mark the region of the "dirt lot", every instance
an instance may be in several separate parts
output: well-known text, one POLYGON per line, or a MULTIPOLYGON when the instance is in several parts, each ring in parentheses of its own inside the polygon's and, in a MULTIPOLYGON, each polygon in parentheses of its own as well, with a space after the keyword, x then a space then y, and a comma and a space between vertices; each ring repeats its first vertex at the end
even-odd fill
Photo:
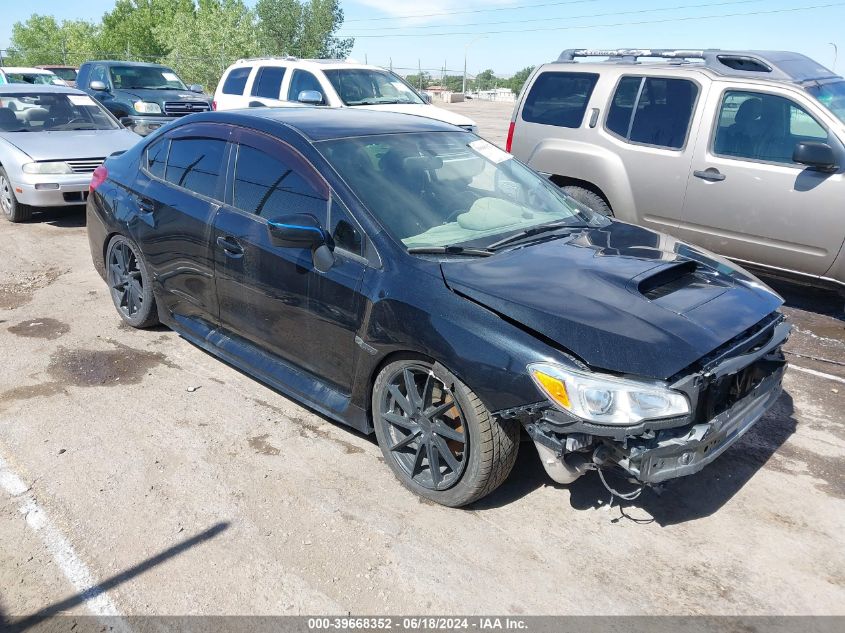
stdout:
MULTIPOLYGON (((401 488, 386 467, 374 442, 307 410, 218 361, 164 328, 141 332, 121 326, 104 285, 91 266, 81 211, 44 214, 24 226, 0 223, 0 613, 12 618, 36 613, 165 614, 439 613, 444 614, 845 614, 845 326, 838 297, 789 289, 787 311, 795 326, 784 396, 750 434, 701 474, 677 481, 660 495, 648 492, 634 502, 608 507, 608 496, 593 473, 569 487, 553 486, 545 476, 531 444, 523 444, 516 470, 501 489, 469 510, 452 510, 424 503, 401 488), (84 592, 99 583, 104 591, 84 592)), ((474 103, 453 106, 480 120, 482 133, 502 145, 510 106, 474 103)))

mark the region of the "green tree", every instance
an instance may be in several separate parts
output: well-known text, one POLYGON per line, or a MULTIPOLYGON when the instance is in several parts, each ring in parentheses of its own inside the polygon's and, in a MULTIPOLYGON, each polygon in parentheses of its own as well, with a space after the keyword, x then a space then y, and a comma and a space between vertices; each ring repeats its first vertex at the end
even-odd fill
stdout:
POLYGON ((406 81, 415 88, 425 90, 425 88, 433 84, 433 80, 431 75, 425 71, 423 71, 419 74, 412 74, 405 77, 406 81))
POLYGON ((442 80, 442 85, 447 89, 453 92, 461 92, 463 87, 463 75, 445 75, 442 80))
POLYGON ((354 38, 339 38, 334 35, 343 24, 344 14, 338 0, 258 0, 255 9, 258 20, 258 37, 260 48, 264 54, 275 55, 287 54, 303 58, 346 58, 354 45, 354 38))
POLYGON ((51 16, 34 14, 24 22, 16 22, 12 27, 11 47, 15 52, 6 59, 5 63, 32 66, 47 64, 77 64, 87 59, 98 51, 98 28, 95 24, 80 20, 70 20, 59 23, 51 16))
POLYGON ((235 59, 257 55, 255 16, 246 6, 242 0, 199 0, 195 11, 177 13, 171 22, 160 24, 153 32, 155 38, 165 46, 169 53, 162 59, 173 67, 185 81, 202 84, 207 90, 213 90, 226 67, 235 59))
POLYGON ((496 85, 497 80, 494 71, 490 68, 479 73, 476 77, 473 83, 474 90, 488 90, 494 88, 496 85))
POLYGON ((103 16, 100 46, 107 56, 122 59, 127 58, 156 61, 170 52, 169 45, 157 36, 156 32, 160 25, 170 25, 178 18, 192 15, 195 11, 194 0, 116 0, 115 7, 103 16))
POLYGON ((534 70, 536 66, 530 66, 524 68, 513 75, 506 83, 508 88, 509 86, 513 92, 518 95, 528 78, 534 70))

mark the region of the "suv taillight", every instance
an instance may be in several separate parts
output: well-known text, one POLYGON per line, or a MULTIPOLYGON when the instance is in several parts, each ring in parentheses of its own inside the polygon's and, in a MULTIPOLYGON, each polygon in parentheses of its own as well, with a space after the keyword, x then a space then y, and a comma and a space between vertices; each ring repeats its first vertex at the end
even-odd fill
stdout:
POLYGON ((217 109, 217 105, 216 100, 213 100, 211 105, 211 109, 214 111, 218 110, 217 109))
POLYGON ((89 187, 90 191, 95 191, 108 177, 108 172, 107 168, 103 165, 99 165, 94 171, 92 175, 91 181, 89 187))
POLYGON ((506 151, 510 153, 512 149, 512 145, 515 126, 515 122, 511 120, 509 126, 506 143, 506 151))

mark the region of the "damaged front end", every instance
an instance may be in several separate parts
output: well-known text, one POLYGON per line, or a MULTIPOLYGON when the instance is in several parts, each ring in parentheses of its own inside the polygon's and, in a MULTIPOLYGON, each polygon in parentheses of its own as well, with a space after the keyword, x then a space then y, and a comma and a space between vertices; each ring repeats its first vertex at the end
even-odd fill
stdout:
POLYGON ((541 391, 550 402, 499 412, 500 416, 520 419, 537 447, 542 462, 549 476, 558 483, 569 484, 589 470, 617 466, 632 480, 645 485, 652 485, 697 472, 713 461, 753 426, 778 399, 786 363, 781 349, 792 329, 777 311, 666 382, 646 382, 543 364, 528 367, 541 391))

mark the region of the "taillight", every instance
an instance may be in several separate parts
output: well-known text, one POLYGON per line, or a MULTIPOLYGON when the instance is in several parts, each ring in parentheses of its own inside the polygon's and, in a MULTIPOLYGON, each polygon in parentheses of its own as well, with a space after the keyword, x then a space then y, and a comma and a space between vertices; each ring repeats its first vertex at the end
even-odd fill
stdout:
POLYGON ((94 171, 92 175, 91 181, 89 187, 90 191, 95 191, 108 177, 108 171, 105 165, 99 165, 94 171))
POLYGON ((512 149, 513 138, 515 126, 515 122, 511 121, 509 126, 506 143, 506 151, 510 153, 512 149))
POLYGON ((211 109, 214 111, 218 110, 217 109, 217 105, 216 100, 213 100, 212 102, 211 109))

